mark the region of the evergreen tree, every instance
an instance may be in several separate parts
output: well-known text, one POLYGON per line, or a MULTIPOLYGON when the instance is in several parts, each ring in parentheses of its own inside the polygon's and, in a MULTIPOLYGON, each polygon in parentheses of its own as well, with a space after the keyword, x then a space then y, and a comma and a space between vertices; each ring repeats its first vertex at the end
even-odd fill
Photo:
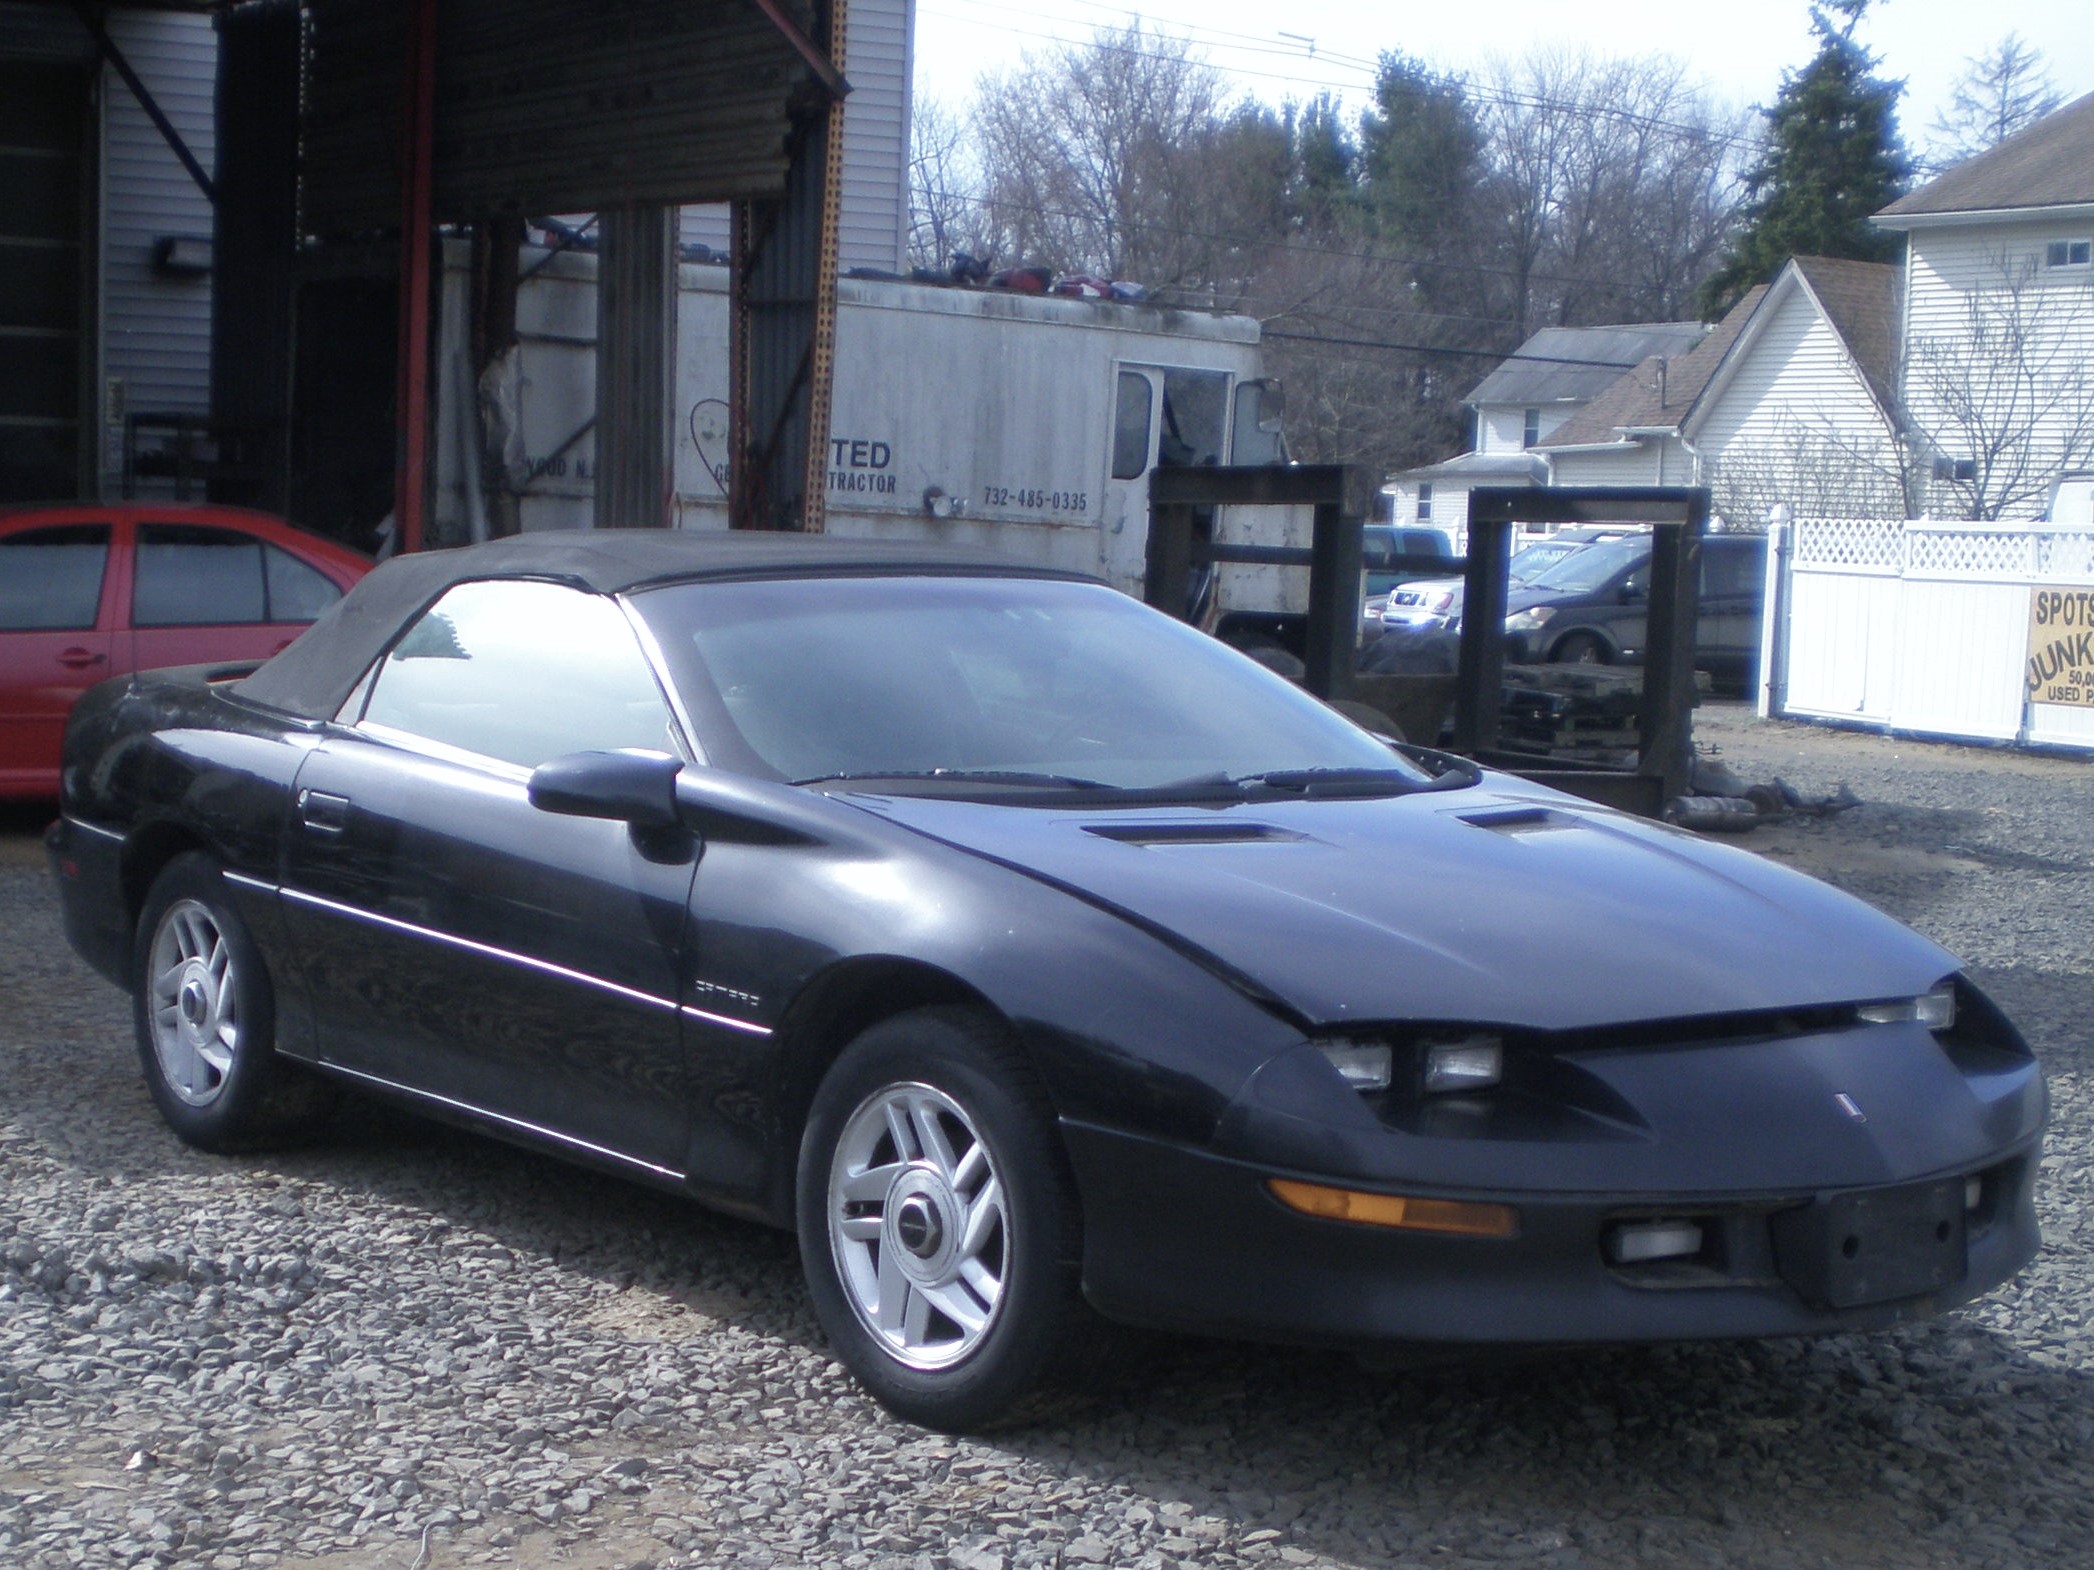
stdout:
POLYGON ((1284 110, 1291 144, 1290 198, 1296 226, 1302 233, 1321 236, 1344 225, 1356 216, 1358 148, 1346 125, 1340 102, 1334 94, 1323 93, 1301 105, 1290 102, 1284 110))
POLYGON ((1767 146, 1761 161, 1744 177, 1748 196, 1738 237, 1724 264, 1704 287, 1702 302, 1707 316, 1718 317, 1754 286, 1771 280, 1790 256, 1811 255, 1885 261, 1897 253, 1897 237, 1871 228, 1869 218, 1904 192, 1911 170, 1896 123, 1896 104, 1904 84, 1875 76, 1876 59, 1851 36, 1869 0, 1831 0, 1829 7, 1813 7, 1812 28, 1820 41, 1817 54, 1801 72, 1788 74, 1767 119, 1767 146))
POLYGON ((1364 226, 1380 250, 1406 258, 1411 268, 1411 303, 1455 310, 1476 309, 1482 278, 1471 270, 1488 254, 1489 171, 1485 135, 1462 82, 1398 52, 1381 55, 1373 105, 1362 115, 1358 179, 1364 226))
POLYGON ((1387 51, 1380 58, 1374 104, 1362 115, 1360 173, 1372 225, 1383 239, 1407 249, 1427 248, 1476 209, 1485 153, 1485 138, 1459 79, 1434 72, 1420 60, 1387 51))

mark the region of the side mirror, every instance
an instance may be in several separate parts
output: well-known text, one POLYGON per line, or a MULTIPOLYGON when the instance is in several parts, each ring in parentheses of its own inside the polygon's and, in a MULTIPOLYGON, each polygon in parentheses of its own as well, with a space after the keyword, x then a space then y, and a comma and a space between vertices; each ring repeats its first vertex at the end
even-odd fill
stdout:
POLYGON ((1620 598, 1623 604, 1637 603, 1647 598, 1647 585, 1632 578, 1621 585, 1620 598))
POLYGON ((669 754, 640 751, 583 751, 556 758, 533 771, 527 789, 532 805, 550 813, 624 821, 639 829, 668 829, 681 825, 675 783, 684 766, 682 760, 669 754))

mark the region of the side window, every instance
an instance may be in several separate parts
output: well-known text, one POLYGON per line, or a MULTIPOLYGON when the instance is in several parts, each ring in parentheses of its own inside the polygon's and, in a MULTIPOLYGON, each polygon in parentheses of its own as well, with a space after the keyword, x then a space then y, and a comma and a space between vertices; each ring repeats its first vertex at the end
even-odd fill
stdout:
MULTIPOLYGON (((1253 379, 1239 382, 1236 388, 1231 451, 1231 462, 1238 465, 1278 464, 1285 461, 1286 453, 1281 425, 1284 403, 1279 383, 1253 379)), ((1378 493, 1375 501, 1379 504, 1384 493, 1378 493)))
POLYGON ((288 552, 273 546, 264 546, 264 563, 268 621, 275 623, 310 623, 342 596, 342 590, 321 572, 288 552))
POLYGON ((1113 439, 1111 478, 1124 480, 1138 478, 1147 467, 1150 430, 1151 387, 1148 379, 1138 372, 1122 370, 1119 375, 1113 439))
POLYGON ((144 524, 139 528, 132 612, 133 626, 152 627, 258 624, 268 619, 262 542, 243 533, 203 525, 144 524))
POLYGON ((1756 593, 1762 580, 1763 566, 1760 553, 1754 549, 1713 548, 1705 543, 1702 561, 1702 594, 1706 598, 1751 596, 1756 593))
POLYGON ((86 630, 95 627, 109 548, 110 532, 107 525, 66 525, 22 531, 0 538, 0 631, 86 630))
POLYGON ((675 751, 674 732, 666 703, 625 617, 611 600, 551 584, 515 581, 466 583, 452 588, 414 624, 380 664, 361 720, 528 769, 574 750, 628 748, 675 751))

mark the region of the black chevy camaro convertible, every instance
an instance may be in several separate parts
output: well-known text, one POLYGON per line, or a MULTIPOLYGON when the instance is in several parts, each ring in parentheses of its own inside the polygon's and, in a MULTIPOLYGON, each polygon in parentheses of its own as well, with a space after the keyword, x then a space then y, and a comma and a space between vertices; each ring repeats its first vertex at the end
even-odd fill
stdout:
POLYGON ((2032 1192, 2046 1094, 2025 1042, 1945 952, 1845 895, 1747 854, 1370 735, 1245 658, 1093 581, 933 547, 759 536, 608 533, 527 537, 385 564, 291 648, 254 671, 151 671, 94 688, 72 719, 52 851, 72 944, 135 995, 139 1051, 153 1098, 180 1137, 211 1149, 286 1137, 346 1085, 797 1231, 814 1306, 844 1361, 895 1412, 949 1429, 1006 1420, 1091 1366, 1108 1321, 1354 1348, 1421 1342, 1574 1343, 1813 1333, 1883 1325, 1960 1304, 2011 1276, 2038 1247, 2032 1192))

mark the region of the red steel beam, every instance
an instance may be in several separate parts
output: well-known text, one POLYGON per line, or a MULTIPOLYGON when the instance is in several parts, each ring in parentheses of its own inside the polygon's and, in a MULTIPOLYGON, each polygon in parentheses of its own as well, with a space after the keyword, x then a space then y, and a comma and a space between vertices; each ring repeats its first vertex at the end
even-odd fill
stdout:
POLYGON ((402 200, 399 306, 395 512, 401 551, 412 552, 423 548, 426 487, 429 365, 431 214, 437 0, 408 0, 408 32, 402 100, 401 182, 402 200))

